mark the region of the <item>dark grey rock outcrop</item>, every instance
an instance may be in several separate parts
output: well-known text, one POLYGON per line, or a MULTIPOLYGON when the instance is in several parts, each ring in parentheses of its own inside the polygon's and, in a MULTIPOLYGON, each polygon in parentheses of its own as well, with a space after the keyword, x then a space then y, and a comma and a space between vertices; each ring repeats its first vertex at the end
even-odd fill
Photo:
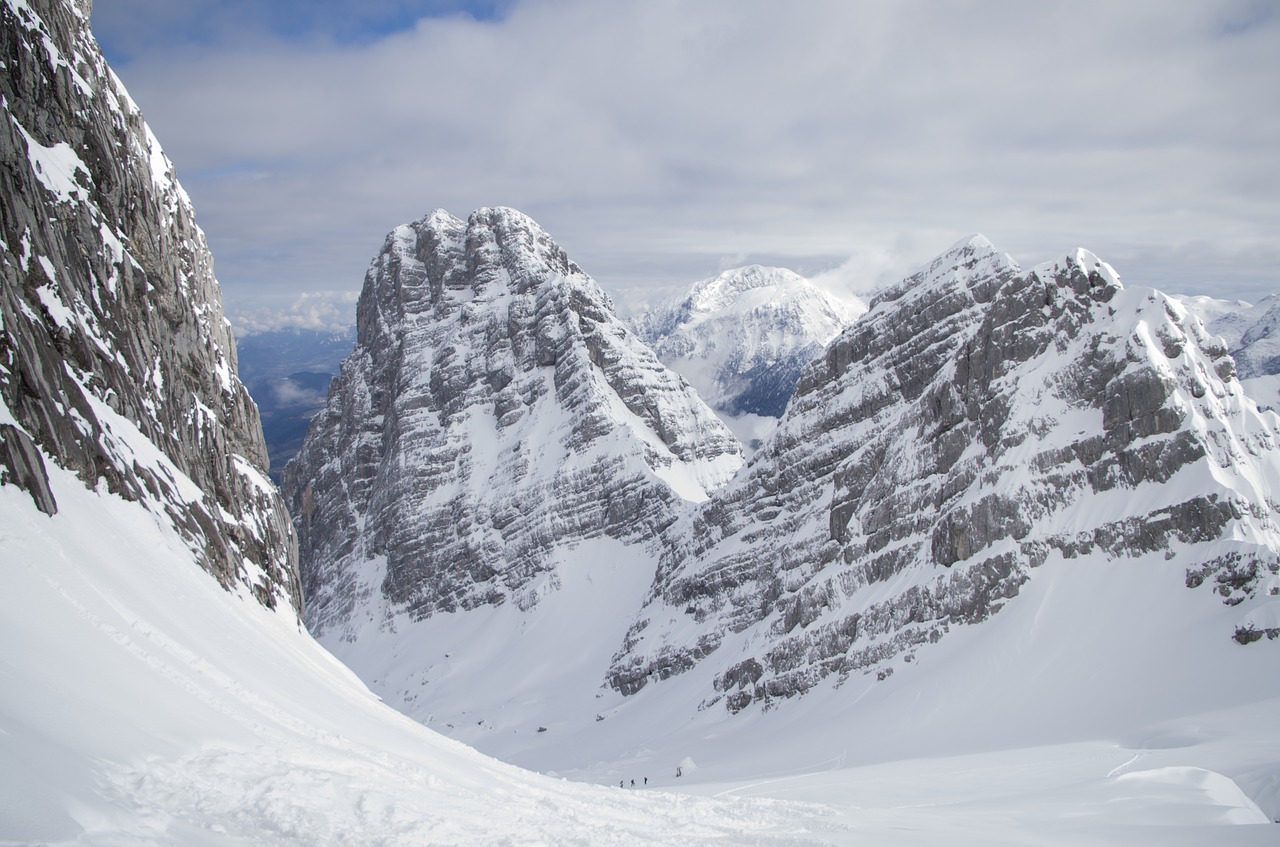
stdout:
POLYGON ((267 462, 256 409, 236 376, 235 350, 205 240, 171 165, 118 79, 111 73, 88 29, 89 2, 32 0, 0 6, 0 90, 5 114, 0 134, 0 299, 0 393, 7 418, 0 446, 4 480, 24 487, 44 511, 56 510, 42 465, 46 458, 76 473, 85 484, 144 504, 176 526, 205 568, 225 586, 246 585, 267 606, 282 601, 300 610, 294 536, 281 499, 264 474, 267 462))

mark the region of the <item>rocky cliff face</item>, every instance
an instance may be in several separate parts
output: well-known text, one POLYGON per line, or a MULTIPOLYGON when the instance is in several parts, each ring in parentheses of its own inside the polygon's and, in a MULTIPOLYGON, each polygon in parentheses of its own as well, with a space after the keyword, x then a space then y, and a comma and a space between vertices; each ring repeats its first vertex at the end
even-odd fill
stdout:
POLYGON ((360 304, 358 344, 285 480, 302 539, 309 626, 397 707, 482 745, 538 719, 586 728, 624 712, 632 695, 671 692, 664 709, 767 707, 821 685, 887 678, 960 625, 982 623, 1018 597, 1039 568, 1140 568, 1156 582, 1199 593, 1223 637, 1245 643, 1280 637, 1280 421, 1244 393, 1225 343, 1179 301, 1149 289, 1125 289, 1111 268, 1083 249, 1025 272, 980 237, 964 241, 880 297, 803 370, 783 420, 750 463, 729 478, 737 452, 703 405, 615 320, 599 290, 531 220, 496 208, 462 221, 440 212, 393 231, 369 272, 360 304))
POLYGON ((279 495, 265 477, 267 460, 256 409, 236 376, 235 349, 204 238, 170 163, 121 84, 107 66, 88 29, 89 2, 6 0, 0 7, 0 60, 5 65, 0 87, 5 116, 0 131, 0 317, 0 479, 27 489, 43 511, 56 512, 43 463, 50 460, 75 471, 85 483, 143 503, 174 525, 213 575, 227 587, 245 585, 265 604, 300 604, 293 531, 279 495))
POLYGON ((653 591, 613 662, 609 682, 624 694, 706 662, 718 669, 705 703, 720 702, 734 711, 800 694, 824 680, 838 682, 860 672, 884 675, 959 624, 980 622, 1013 600, 1033 568, 1087 556, 1118 562, 1156 557, 1193 587, 1241 608, 1236 638, 1249 641, 1271 626, 1280 557, 1280 421, 1244 396, 1225 345, 1178 302, 1152 289, 1124 289, 1111 269, 1084 250, 1026 273, 976 236, 876 299, 869 313, 845 331, 802 374, 786 418, 746 470, 675 532, 684 542, 665 553, 653 591))
POLYGON ((767 433, 784 412, 801 371, 848 324, 867 309, 862 303, 845 304, 790 270, 755 265, 731 270, 693 285, 687 295, 637 317, 634 323, 640 336, 651 345, 663 363, 686 378, 713 409, 749 444, 767 433))
POLYGON ((367 275, 358 306, 358 342, 297 458, 285 469, 284 487, 300 533, 308 625, 316 635, 341 631, 368 616, 407 612, 414 618, 511 602, 527 609, 557 584, 556 559, 585 539, 602 536, 637 545, 654 543, 686 508, 726 481, 742 462, 738 444, 684 382, 674 375, 616 318, 608 298, 533 221, 516 211, 482 208, 465 222, 439 211, 392 231, 367 275))

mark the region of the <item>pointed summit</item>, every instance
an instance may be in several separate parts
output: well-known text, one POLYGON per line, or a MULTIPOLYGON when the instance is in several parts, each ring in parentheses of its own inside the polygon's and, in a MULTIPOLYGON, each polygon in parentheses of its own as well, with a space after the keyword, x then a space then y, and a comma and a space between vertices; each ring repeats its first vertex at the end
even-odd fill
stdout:
POLYGON ((686 294, 635 319, 640 334, 652 345, 662 362, 686 378, 749 449, 760 443, 784 412, 800 372, 832 338, 866 309, 864 303, 843 303, 802 276, 786 269, 754 265, 727 271, 694 284, 686 294))
MULTIPOLYGON (((980 234, 974 234, 958 241, 927 264, 919 268, 900 282, 877 293, 871 304, 872 310, 880 303, 898 301, 905 297, 912 299, 933 297, 930 291, 940 286, 948 287, 977 285, 982 286, 994 279, 1001 279, 1020 273, 1020 268, 1008 254, 1000 253, 986 237, 980 234)), ((972 296, 985 297, 980 291, 972 296)))
POLYGON ((346 628, 368 603, 381 615, 405 611, 416 617, 509 602, 530 608, 554 582, 562 551, 587 538, 605 537, 626 545, 650 544, 689 502, 703 500, 741 465, 740 447, 696 395, 621 323, 604 293, 535 222, 513 209, 476 210, 466 222, 438 210, 392 231, 368 271, 359 305, 357 345, 297 458, 285 469, 284 484, 299 526, 308 623, 317 635, 346 628), (350 587, 358 581, 354 609, 350 587))
POLYGON ((1037 265, 1033 270, 1036 275, 1044 279, 1073 279, 1073 288, 1082 286, 1113 291, 1122 288, 1119 276, 1112 266, 1098 258, 1095 254, 1085 248, 1077 248, 1062 259, 1037 265))

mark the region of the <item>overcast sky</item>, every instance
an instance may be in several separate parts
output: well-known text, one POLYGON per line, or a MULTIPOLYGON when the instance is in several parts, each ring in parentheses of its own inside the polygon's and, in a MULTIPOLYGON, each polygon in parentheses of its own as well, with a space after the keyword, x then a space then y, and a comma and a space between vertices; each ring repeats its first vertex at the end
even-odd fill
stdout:
POLYGON ((758 262, 836 278, 861 291, 898 277, 969 233, 982 232, 1026 267, 1086 246, 1114 265, 1126 283, 1253 300, 1280 290, 1280 3, 1273 0, 1051 2, 631 0, 94 0, 92 22, 99 41, 176 166, 213 251, 227 311, 244 328, 271 310, 348 320, 365 271, 388 230, 440 206, 462 217, 479 206, 508 204, 533 216, 619 301, 640 302, 737 265, 758 262))

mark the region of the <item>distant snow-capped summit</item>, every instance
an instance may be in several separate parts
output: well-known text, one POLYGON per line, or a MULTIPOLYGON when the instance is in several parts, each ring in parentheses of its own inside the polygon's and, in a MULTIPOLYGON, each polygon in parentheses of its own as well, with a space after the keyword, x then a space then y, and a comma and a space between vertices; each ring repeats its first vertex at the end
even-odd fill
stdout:
POLYGON ((846 325, 867 310, 862 301, 842 302, 807 279, 787 269, 754 265, 727 271, 694 284, 687 294, 637 317, 633 324, 666 365, 681 374, 749 447, 765 435, 784 412, 801 369, 846 325))
POLYGON ((1255 304, 1239 301, 1226 301, 1203 296, 1178 298, 1186 307, 1200 316, 1210 331, 1224 337, 1235 360, 1241 381, 1247 392, 1264 407, 1280 411, 1280 295, 1269 295, 1255 304))

